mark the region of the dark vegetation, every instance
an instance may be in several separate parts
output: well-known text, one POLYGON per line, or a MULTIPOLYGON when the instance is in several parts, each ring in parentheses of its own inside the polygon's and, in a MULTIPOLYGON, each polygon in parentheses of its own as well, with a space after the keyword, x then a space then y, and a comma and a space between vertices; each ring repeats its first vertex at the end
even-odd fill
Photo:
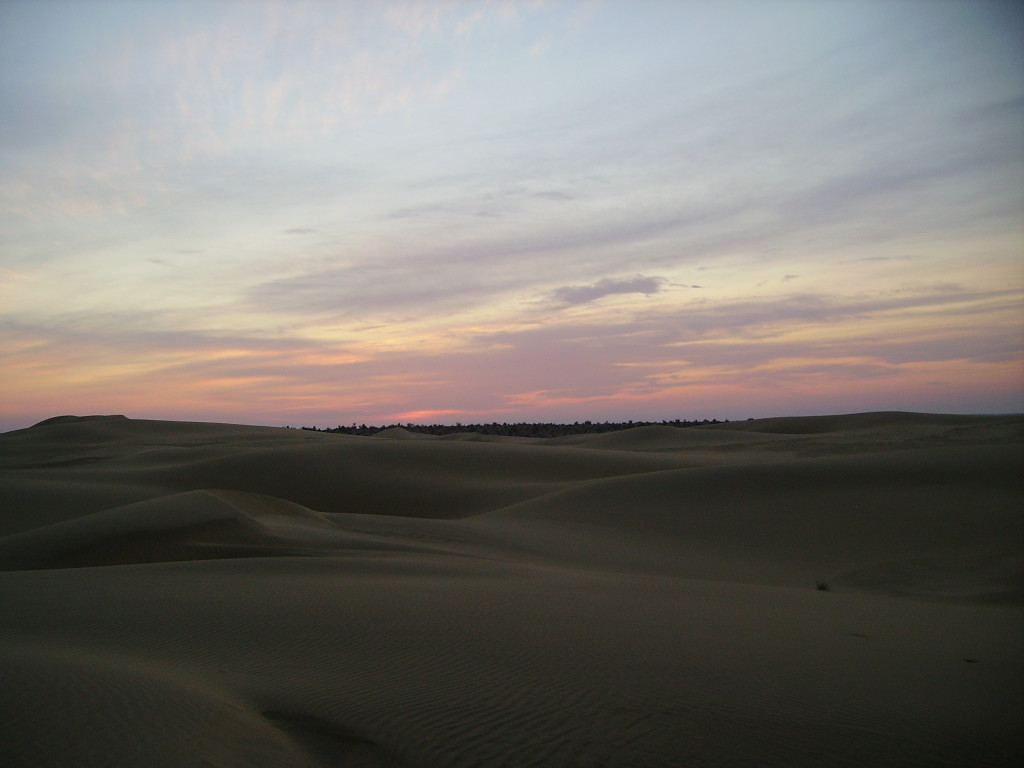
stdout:
POLYGON ((683 428, 707 424, 728 423, 716 419, 690 420, 675 419, 659 421, 595 422, 587 421, 570 424, 552 423, 509 423, 465 424, 457 423, 453 425, 437 424, 426 425, 409 423, 379 426, 355 425, 323 429, 315 427, 302 427, 301 429, 354 435, 371 436, 389 428, 400 427, 408 431, 439 436, 460 433, 476 433, 488 435, 524 437, 555 437, 580 434, 597 434, 647 426, 663 426, 683 428))

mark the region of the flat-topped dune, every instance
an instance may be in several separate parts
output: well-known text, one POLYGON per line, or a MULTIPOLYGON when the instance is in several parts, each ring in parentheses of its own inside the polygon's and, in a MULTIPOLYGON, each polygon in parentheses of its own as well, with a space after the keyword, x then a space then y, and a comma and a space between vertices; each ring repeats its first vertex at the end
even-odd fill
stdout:
POLYGON ((486 767, 1016 765, 1024 700, 1024 417, 874 413, 756 420, 681 428, 659 426, 550 439, 504 438, 463 433, 434 438, 396 427, 372 438, 253 426, 64 416, 0 436, 0 764, 15 766, 477 766, 486 767))

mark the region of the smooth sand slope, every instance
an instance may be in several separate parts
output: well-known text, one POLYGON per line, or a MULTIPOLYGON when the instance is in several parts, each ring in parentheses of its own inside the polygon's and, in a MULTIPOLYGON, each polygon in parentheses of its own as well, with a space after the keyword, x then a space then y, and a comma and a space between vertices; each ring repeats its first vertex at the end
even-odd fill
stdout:
POLYGON ((396 429, 372 438, 248 426, 132 420, 121 417, 62 417, 0 436, 0 766, 26 766, 567 767, 770 766, 1015 766, 1024 716, 1024 418, 879 413, 753 421, 694 428, 646 427, 608 434, 533 441, 457 434, 435 439, 396 429))

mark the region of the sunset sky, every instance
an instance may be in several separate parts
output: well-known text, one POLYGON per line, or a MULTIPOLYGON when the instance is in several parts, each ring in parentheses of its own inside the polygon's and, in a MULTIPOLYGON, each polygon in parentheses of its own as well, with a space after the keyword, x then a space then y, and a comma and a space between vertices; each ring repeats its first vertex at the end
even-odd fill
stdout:
POLYGON ((16 429, 57 414, 122 413, 132 417, 321 426, 356 423, 731 418, 884 410, 1024 412, 1024 7, 1021 3, 866 0, 343 2, 78 2, 2 0, 0 9, 0 430, 16 429))

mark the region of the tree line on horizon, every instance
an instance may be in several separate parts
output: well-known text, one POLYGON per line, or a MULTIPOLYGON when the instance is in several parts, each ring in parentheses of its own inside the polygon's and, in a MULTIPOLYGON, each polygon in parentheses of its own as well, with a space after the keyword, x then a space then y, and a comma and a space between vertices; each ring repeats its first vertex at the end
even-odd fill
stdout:
POLYGON ((363 436, 372 436, 388 429, 399 427, 410 432, 439 436, 461 433, 477 433, 485 435, 523 437, 556 437, 581 434, 598 434, 648 426, 664 426, 682 428, 711 424, 728 423, 728 419, 720 421, 716 419, 688 420, 677 419, 657 421, 595 422, 588 420, 582 422, 566 423, 542 422, 533 423, 527 422, 495 422, 480 424, 425 424, 397 423, 372 427, 365 424, 324 428, 302 426, 302 430, 363 436))

